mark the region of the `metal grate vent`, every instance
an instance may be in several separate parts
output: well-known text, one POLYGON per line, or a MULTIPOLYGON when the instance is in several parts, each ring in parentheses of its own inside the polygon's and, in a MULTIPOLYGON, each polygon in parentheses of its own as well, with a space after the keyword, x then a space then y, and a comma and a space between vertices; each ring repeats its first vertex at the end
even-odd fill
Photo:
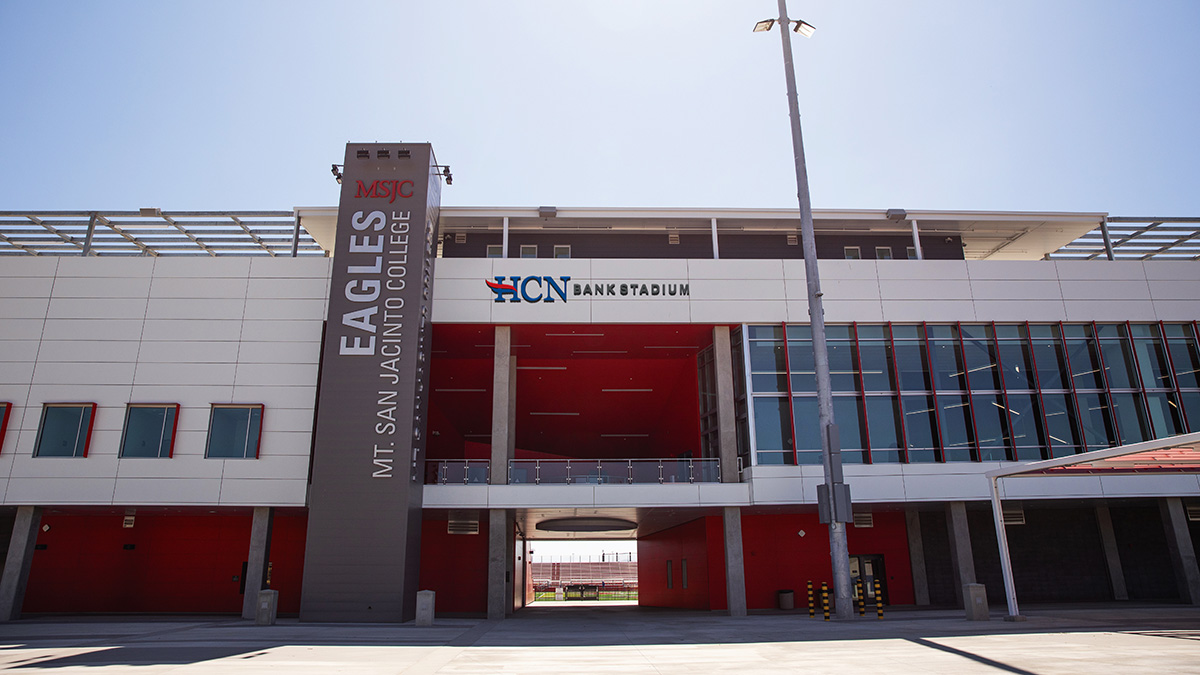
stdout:
POLYGON ((787 235, 787 245, 794 246, 798 245, 798 234, 792 233, 787 235))
POLYGON ((869 512, 855 512, 853 515, 853 523, 856 528, 873 528, 873 514, 869 512))
POLYGON ((479 516, 477 511, 469 510, 451 510, 448 516, 447 527, 447 533, 451 535, 474 535, 479 533, 479 516))
POLYGON ((1002 506, 1002 513, 1003 521, 1005 525, 1022 525, 1026 524, 1024 511, 1022 506, 1002 506))
POLYGON ((1195 522, 1200 522, 1200 505, 1188 505, 1186 506, 1187 520, 1195 522))
POLYGON ((456 244, 466 244, 466 232, 460 232, 459 233, 455 233, 454 240, 456 244))
POLYGON ((680 238, 678 233, 669 233, 668 238, 669 236, 669 243, 674 245, 680 243, 680 238))

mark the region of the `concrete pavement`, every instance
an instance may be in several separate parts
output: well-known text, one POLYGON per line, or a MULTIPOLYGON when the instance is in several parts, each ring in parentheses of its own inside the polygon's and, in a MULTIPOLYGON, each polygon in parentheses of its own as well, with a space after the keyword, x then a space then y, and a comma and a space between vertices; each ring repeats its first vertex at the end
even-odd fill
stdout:
POLYGON ((653 673, 661 675, 700 673, 1039 673, 1200 673, 1200 608, 1180 605, 1032 607, 1025 622, 967 622, 959 610, 889 611, 881 621, 871 616, 844 623, 808 619, 806 613, 772 613, 733 618, 713 613, 614 607, 531 607, 506 620, 438 619, 432 627, 378 624, 303 624, 289 619, 265 628, 234 618, 120 618, 29 619, 0 625, 0 668, 59 673, 340 673, 466 674, 471 673, 653 673))

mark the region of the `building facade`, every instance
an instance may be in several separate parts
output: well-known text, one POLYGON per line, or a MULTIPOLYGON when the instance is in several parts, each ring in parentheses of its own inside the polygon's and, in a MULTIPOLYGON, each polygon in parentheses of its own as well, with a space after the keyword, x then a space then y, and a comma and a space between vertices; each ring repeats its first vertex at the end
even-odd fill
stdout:
MULTIPOLYGON (((342 208, 296 208, 293 232, 253 214, 2 214, 0 333, 0 541, 8 542, 0 601, 6 617, 47 612, 250 612, 257 588, 278 589, 281 611, 314 620, 407 620, 418 588, 436 590, 438 612, 507 615, 532 598, 530 551, 539 539, 636 538, 641 605, 733 612, 775 607, 777 592, 832 580, 827 533, 816 512, 816 486, 822 482, 808 310, 796 215, 788 210, 437 208, 435 188, 391 186, 423 206, 404 209, 359 185, 354 171, 387 171, 373 153, 356 169, 352 152, 411 151, 424 168, 422 147, 381 144, 348 149, 342 208), (366 369, 344 365, 371 345, 366 369), (368 217, 376 201, 383 199, 378 231, 368 217)), ((856 515, 848 533, 853 573, 894 605, 956 604, 962 583, 983 582, 995 600, 1003 597, 986 470, 1200 430, 1200 267, 1187 261, 1042 259, 1103 223, 1106 214, 898 212, 816 211, 836 420, 856 515)), ((1005 480, 1006 514, 1017 589, 1026 601, 1200 600, 1194 550, 1200 543, 1200 483, 1195 473, 1146 470, 1125 475, 1030 476, 1005 480)))

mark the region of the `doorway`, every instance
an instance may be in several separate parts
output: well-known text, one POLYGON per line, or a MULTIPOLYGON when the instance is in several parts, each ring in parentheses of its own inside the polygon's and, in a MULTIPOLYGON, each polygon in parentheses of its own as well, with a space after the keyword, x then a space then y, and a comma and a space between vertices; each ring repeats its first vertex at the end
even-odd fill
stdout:
POLYGON ((853 596, 857 602, 859 598, 859 582, 861 581, 866 604, 870 605, 875 602, 876 587, 884 605, 889 604, 888 597, 887 579, 883 554, 850 555, 850 571, 853 596))

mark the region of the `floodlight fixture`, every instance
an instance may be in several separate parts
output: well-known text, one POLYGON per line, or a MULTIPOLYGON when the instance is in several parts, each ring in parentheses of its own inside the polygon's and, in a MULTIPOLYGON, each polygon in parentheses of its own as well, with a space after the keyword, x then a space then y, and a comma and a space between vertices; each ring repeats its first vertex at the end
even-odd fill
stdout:
POLYGON ((753 29, 753 32, 765 32, 771 30, 775 23, 777 19, 768 19, 757 22, 753 29))
MULTIPOLYGON (((804 37, 811 37, 815 31, 814 26, 802 20, 788 20, 788 24, 794 24, 793 31, 804 37)), ((776 19, 768 19, 757 22, 754 27, 752 32, 766 32, 771 30, 778 20, 776 19)))
POLYGON ((336 163, 331 165, 331 172, 335 179, 338 184, 341 184, 343 176, 336 163))
POLYGON ((811 37, 816 30, 814 26, 802 20, 796 20, 794 31, 806 38, 811 37))

